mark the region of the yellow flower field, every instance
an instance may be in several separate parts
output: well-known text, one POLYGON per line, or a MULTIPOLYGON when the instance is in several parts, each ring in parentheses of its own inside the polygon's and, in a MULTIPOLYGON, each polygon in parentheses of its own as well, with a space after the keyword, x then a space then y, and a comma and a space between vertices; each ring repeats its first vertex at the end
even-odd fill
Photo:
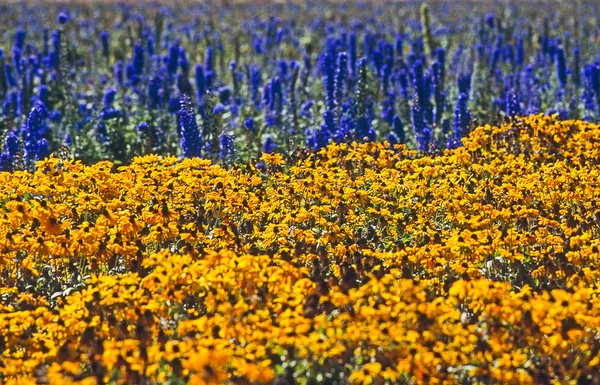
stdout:
POLYGON ((580 121, 559 121, 540 115, 475 129, 458 149, 427 155, 384 144, 331 145, 317 154, 299 151, 293 159, 264 154, 262 167, 239 165, 227 170, 204 160, 148 156, 134 159, 131 165, 117 168, 107 161, 90 166, 54 158, 39 162, 37 172, 0 173, 0 325, 0 383, 11 384, 156 384, 350 383, 373 384, 590 384, 600 382, 600 166, 600 126, 580 121))

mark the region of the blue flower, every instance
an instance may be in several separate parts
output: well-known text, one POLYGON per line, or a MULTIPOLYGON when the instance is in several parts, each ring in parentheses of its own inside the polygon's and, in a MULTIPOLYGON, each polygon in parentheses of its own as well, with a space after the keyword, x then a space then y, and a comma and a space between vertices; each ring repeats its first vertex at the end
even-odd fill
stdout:
POLYGON ((144 49, 141 43, 139 42, 135 44, 134 48, 132 64, 134 72, 135 75, 141 76, 144 72, 144 49))
POLYGON ((227 134, 223 133, 220 138, 220 144, 219 157, 226 160, 231 161, 233 158, 235 150, 234 145, 234 137, 232 132, 227 134))
POLYGON ((276 148, 278 147, 274 140, 271 136, 268 136, 265 140, 264 144, 263 145, 263 153, 271 154, 271 153, 275 152, 276 148))
POLYGON ((406 137, 402 120, 401 120, 400 116, 397 115, 393 117, 392 129, 392 133, 394 134, 397 139, 398 143, 403 144, 406 142, 406 137))
POLYGON ((179 56, 180 50, 178 44, 174 44, 170 47, 169 52, 167 68, 168 72, 173 75, 176 73, 179 66, 179 56))
POLYGON ((120 85, 122 85, 124 81, 124 71, 123 62, 121 61, 116 61, 114 65, 114 78, 116 83, 120 85))
POLYGON ((13 158, 17 156, 19 151, 19 139, 15 131, 13 130, 12 130, 7 134, 5 144, 6 142, 6 146, 5 148, 8 154, 13 158))
POLYGON ((102 55, 106 58, 110 57, 109 56, 109 36, 108 32, 104 31, 100 32, 100 38, 102 50, 102 55))
POLYGON ((60 111, 58 110, 54 110, 51 114, 49 118, 50 120, 51 121, 55 123, 60 123, 62 120, 62 115, 60 111))
POLYGON ((323 82, 324 83, 326 104, 327 108, 331 110, 335 109, 335 82, 334 75, 335 69, 332 57, 328 53, 324 55, 322 60, 323 82))
POLYGON ((356 128, 355 127, 356 133, 356 139, 361 142, 367 140, 375 142, 376 138, 376 134, 374 130, 370 125, 369 120, 365 116, 361 116, 357 121, 356 128))
POLYGON ((230 88, 228 86, 224 86, 219 88, 218 93, 219 100, 221 104, 227 105, 229 104, 232 93, 230 88))
POLYGON ((5 63, 4 68, 4 72, 5 78, 7 83, 10 88, 17 87, 18 84, 14 74, 12 66, 8 63, 5 63))
POLYGON ((355 33, 350 33, 349 38, 349 42, 350 70, 354 78, 356 77, 357 69, 357 37, 355 33))
POLYGON ((62 12, 58 14, 57 21, 57 22, 62 25, 66 24, 69 20, 69 19, 68 15, 62 12))
POLYGON ((212 112, 215 115, 220 115, 224 113, 225 113, 226 109, 224 105, 220 103, 219 103, 215 105, 212 112))
POLYGON ((314 100, 310 99, 302 104, 300 110, 302 116, 307 118, 311 118, 312 116, 311 110, 314 105, 314 100))
POLYGON ((43 103, 38 100, 30 112, 23 132, 24 140, 24 146, 25 158, 30 162, 37 159, 40 159, 49 155, 47 147, 48 147, 48 141, 41 136, 47 131, 47 127, 45 121, 49 116, 49 112, 43 103))
POLYGON ((565 88, 567 81, 567 74, 566 59, 564 50, 562 46, 559 46, 556 52, 556 71, 559 84, 560 88, 565 88))
POLYGON ((255 131, 255 121, 252 117, 245 119, 244 123, 243 123, 245 128, 250 131, 253 132, 255 131))
POLYGON ((470 73, 460 73, 457 78, 457 82, 458 92, 460 93, 464 93, 468 95, 470 93, 471 85, 472 73, 468 72, 470 73))
POLYGON ((468 97, 466 93, 461 93, 458 98, 454 112, 453 130, 457 139, 464 137, 466 135, 468 127, 471 121, 471 116, 468 107, 468 97))
POLYGON ((201 104, 202 101, 204 96, 205 90, 205 82, 204 69, 202 65, 198 63, 195 67, 195 74, 196 90, 197 104, 201 104))
POLYGON ((101 119, 106 120, 111 120, 119 118, 123 116, 123 111, 119 109, 110 108, 102 111, 100 114, 101 119))
POLYGON ((517 115, 521 113, 521 108, 519 99, 517 94, 514 88, 511 88, 506 94, 506 112, 508 116, 513 116, 517 115))
POLYGON ((344 52, 340 52, 337 57, 337 63, 335 71, 335 77, 334 81, 335 91, 335 105, 339 107, 342 105, 345 94, 346 82, 348 74, 348 55, 344 52))
POLYGON ((202 153, 202 141, 195 114, 194 109, 192 106, 191 101, 187 95, 182 95, 179 114, 179 125, 181 137, 181 145, 184 157, 200 157, 202 153))
POLYGON ((173 96, 174 97, 170 97, 168 103, 167 107, 167 111, 171 114, 175 114, 178 112, 180 105, 180 98, 173 96))
POLYGON ((147 122, 140 122, 136 127, 137 131, 141 133, 149 133, 150 126, 149 125, 147 122))
POLYGON ((109 109, 111 108, 116 96, 116 92, 117 91, 112 88, 110 88, 106 90, 106 91, 103 98, 104 110, 109 109))

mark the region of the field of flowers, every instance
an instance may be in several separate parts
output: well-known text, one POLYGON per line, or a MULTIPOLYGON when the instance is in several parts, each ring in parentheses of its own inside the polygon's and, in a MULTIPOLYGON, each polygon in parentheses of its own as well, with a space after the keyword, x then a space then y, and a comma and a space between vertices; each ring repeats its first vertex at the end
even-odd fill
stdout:
POLYGON ((277 384, 600 384, 600 111, 600 5, 581 1, 540 12, 539 4, 494 3, 482 14, 473 13, 468 2, 330 3, 228 4, 187 4, 172 8, 151 3, 54 5, 32 4, 0 6, 0 384, 277 384))
POLYGON ((238 165, 225 169, 199 157, 178 162, 175 157, 135 157, 132 164, 115 169, 108 161, 89 166, 53 158, 39 162, 37 172, 0 173, 0 196, 5 210, 0 222, 0 246, 2 250, 2 363, 0 374, 7 384, 42 383, 236 383, 468 383, 594 383, 599 380, 600 348, 599 252, 600 126, 538 115, 495 127, 476 128, 459 148, 436 156, 422 155, 398 145, 394 151, 382 144, 331 145, 317 153, 299 155, 287 163, 279 154, 262 156, 266 166, 238 165))

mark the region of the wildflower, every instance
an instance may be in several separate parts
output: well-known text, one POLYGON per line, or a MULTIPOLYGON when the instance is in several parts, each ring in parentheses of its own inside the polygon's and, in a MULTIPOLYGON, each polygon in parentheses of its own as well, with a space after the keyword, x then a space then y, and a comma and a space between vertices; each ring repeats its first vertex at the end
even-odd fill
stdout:
POLYGON ((139 76, 143 75, 144 71, 144 49, 140 41, 134 45, 133 59, 132 62, 133 60, 132 66, 133 64, 134 74, 135 74, 139 76))
POLYGON ((349 38, 348 47, 349 45, 349 65, 351 73, 353 78, 356 78, 357 70, 357 37, 355 33, 350 33, 349 38))
POLYGON ((513 116, 517 115, 521 113, 521 108, 519 99, 515 89, 512 88, 506 92, 506 112, 508 116, 513 116))
POLYGON ((335 91, 335 102, 336 106, 340 107, 344 98, 345 94, 345 89, 348 69, 347 58, 347 53, 342 52, 337 55, 337 64, 335 70, 335 77, 334 81, 335 91))
POLYGON ((178 45, 179 44, 173 44, 169 49, 168 62, 167 67, 168 73, 172 75, 176 74, 177 70, 179 67, 179 59, 180 49, 178 45))
POLYGON ((189 98, 186 94, 181 99, 181 106, 179 112, 179 125, 181 136, 181 145, 184 157, 201 157, 202 150, 202 145, 200 133, 196 120, 196 117, 189 98))
POLYGON ((68 15, 62 12, 58 14, 57 21, 57 22, 62 25, 66 24, 69 20, 69 19, 68 15))
MULTIPOLYGON (((204 70, 204 83, 207 90, 211 90, 213 85, 213 81, 215 76, 214 72, 213 63, 213 46, 208 46, 206 52, 204 70)), ((198 67, 195 68, 198 69, 198 67)))
POLYGON ((311 110, 314 105, 314 99, 313 101, 312 99, 307 101, 302 104, 300 109, 301 113, 301 115, 308 118, 312 117, 311 110))
POLYGON ((213 111, 212 110, 213 115, 220 115, 224 113, 226 108, 225 107, 223 104, 219 103, 214 106, 213 111))
POLYGON ((559 82, 559 86, 564 89, 566 87, 567 79, 567 74, 566 59, 564 50, 562 47, 558 47, 556 54, 556 69, 557 77, 559 82))
POLYGON ((235 147, 234 146, 234 139, 233 134, 222 133, 220 140, 220 146, 219 157, 228 161, 231 162, 233 159, 235 147))
POLYGON ((466 93, 461 93, 458 98, 454 112, 453 129, 455 134, 455 138, 459 139, 465 136, 467 132, 471 119, 471 116, 468 107, 468 97, 466 93))
POLYGON ((245 128, 251 132, 254 132, 255 130, 255 121, 252 117, 245 119, 243 124, 245 128))
POLYGON ((263 153, 270 154, 272 154, 275 150, 277 147, 277 145, 271 136, 268 136, 265 140, 263 147, 263 153))
POLYGON ((47 145, 47 141, 43 141, 43 136, 47 130, 47 126, 45 125, 45 121, 49 116, 49 112, 45 106, 40 102, 38 101, 29 113, 24 134, 24 142, 23 147, 25 152, 25 156, 29 161, 38 160, 48 155, 47 145))
POLYGON ((323 82, 325 90, 325 96, 327 108, 330 110, 335 110, 335 66, 332 58, 329 54, 325 54, 322 60, 323 82))
POLYGON ((113 68, 115 82, 120 85, 122 85, 124 81, 124 70, 123 63, 120 61, 116 61, 113 68))
POLYGON ((101 31, 99 37, 100 35, 100 39, 102 51, 102 55, 107 59, 109 58, 109 33, 105 31, 101 31))
POLYGON ((406 142, 406 137, 403 123, 401 119, 398 115, 395 115, 393 119, 392 129, 392 133, 396 136, 398 143, 403 144, 406 142))

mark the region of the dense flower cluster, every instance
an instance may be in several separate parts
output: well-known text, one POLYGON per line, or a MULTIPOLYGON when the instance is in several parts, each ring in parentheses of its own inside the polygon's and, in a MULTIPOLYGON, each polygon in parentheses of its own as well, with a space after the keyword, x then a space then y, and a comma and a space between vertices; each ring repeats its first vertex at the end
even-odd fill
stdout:
POLYGON ((103 160, 126 165, 134 155, 199 156, 225 165, 259 158, 263 147, 289 156, 297 147, 319 150, 331 144, 387 140, 426 152, 458 147, 473 126, 498 123, 506 116, 559 113, 560 118, 600 121, 600 61, 598 53, 600 2, 558 4, 551 12, 540 12, 537 2, 504 1, 501 12, 493 3, 471 6, 470 2, 437 2, 417 8, 416 2, 340 2, 330 0, 270 2, 266 4, 183 1, 174 6, 165 2, 130 1, 123 5, 112 2, 70 2, 60 7, 42 2, 0 5, 0 135, 0 170, 32 169, 35 161, 63 151, 88 164, 103 160))
POLYGON ((300 151, 285 159, 278 153, 264 153, 261 165, 232 165, 228 170, 203 159, 150 156, 134 158, 132 165, 117 167, 108 161, 89 166, 52 157, 37 163, 37 172, 0 173, 0 313, 1 381, 6 384, 47 383, 65 384, 128 383, 330 383, 546 383, 567 378, 582 384, 600 382, 600 289, 596 286, 600 273, 600 174, 600 126, 580 121, 558 121, 553 117, 539 115, 476 128, 457 149, 426 155, 389 143, 333 144, 314 153, 300 151))

